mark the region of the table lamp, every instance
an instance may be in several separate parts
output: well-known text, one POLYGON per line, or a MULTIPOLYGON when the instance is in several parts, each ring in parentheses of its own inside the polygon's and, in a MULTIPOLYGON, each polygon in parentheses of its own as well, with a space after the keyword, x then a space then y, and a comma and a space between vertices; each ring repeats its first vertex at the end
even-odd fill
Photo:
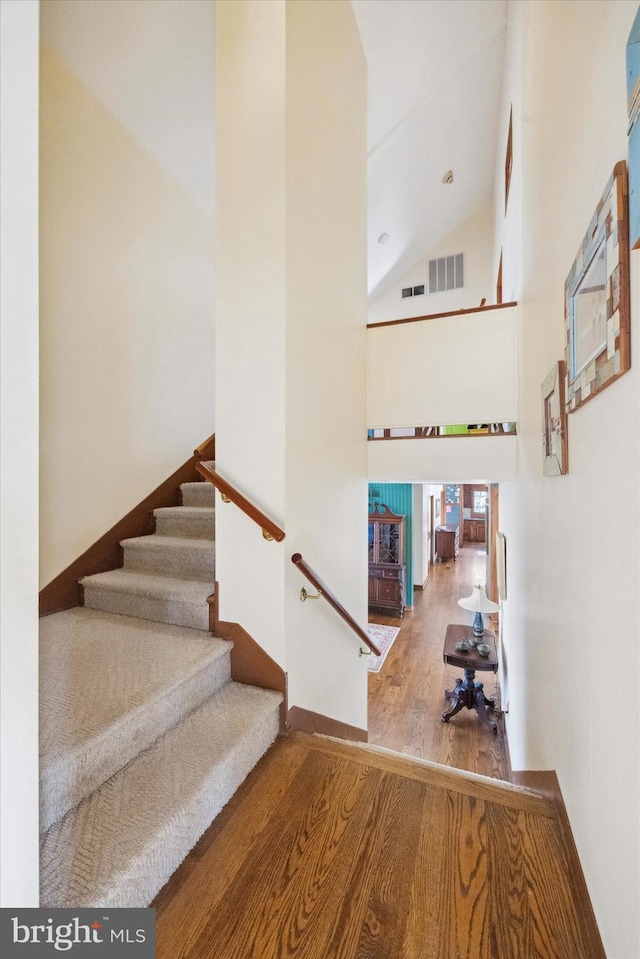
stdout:
POLYGON ((482 614, 499 611, 499 605, 489 599, 483 586, 479 585, 473 587, 472 595, 459 600, 458 605, 465 609, 475 612, 473 627, 473 633, 476 643, 480 640, 484 632, 484 628, 482 614))

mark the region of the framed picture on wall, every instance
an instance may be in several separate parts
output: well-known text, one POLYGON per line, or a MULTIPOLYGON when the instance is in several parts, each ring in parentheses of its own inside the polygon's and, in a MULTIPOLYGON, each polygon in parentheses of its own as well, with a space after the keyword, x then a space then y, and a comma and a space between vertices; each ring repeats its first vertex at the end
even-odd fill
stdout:
POLYGON ((570 414, 630 369, 629 231, 628 218, 628 187, 626 163, 621 160, 615 167, 597 206, 565 284, 565 327, 566 409, 570 414))
POLYGON ((496 534, 496 558, 497 574, 498 596, 501 602, 507 600, 507 565, 506 542, 506 536, 499 530, 496 534))
POLYGON ((543 445, 543 472, 545 476, 565 475, 568 471, 568 450, 567 417, 565 402, 565 361, 558 361, 544 380, 541 387, 542 397, 543 445))
POLYGON ((626 48, 627 91, 628 105, 628 145, 629 167, 629 206, 630 244, 632 249, 640 249, 640 7, 633 24, 626 48))

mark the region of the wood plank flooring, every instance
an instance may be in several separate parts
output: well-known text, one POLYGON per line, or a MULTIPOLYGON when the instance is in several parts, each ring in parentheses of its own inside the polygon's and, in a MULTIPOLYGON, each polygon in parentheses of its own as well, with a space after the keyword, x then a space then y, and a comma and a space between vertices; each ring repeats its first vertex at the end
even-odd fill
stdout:
POLYGON ((157 913, 157 959, 599 959, 605 959, 576 902, 562 836, 549 801, 518 792, 516 787, 468 783, 460 790, 452 773, 452 789, 430 781, 431 771, 414 765, 409 775, 402 775, 388 758, 360 747, 295 733, 277 741, 155 901, 157 913))
MULTIPOLYGON (((415 609, 407 614, 381 672, 369 676, 370 743, 378 745, 358 745, 297 733, 278 739, 156 898, 157 959, 605 959, 581 873, 555 800, 508 783, 510 772, 502 725, 496 736, 467 709, 443 725, 444 689, 453 686, 459 671, 443 665, 442 648, 447 623, 470 621, 456 601, 484 578, 484 557, 472 548, 460 551, 459 561, 434 567, 425 590, 415 592, 415 609)), ((486 694, 494 696, 493 675, 487 672, 486 694)), ((399 620, 371 617, 374 621, 397 625, 399 620)))
MULTIPOLYGON (((369 675, 369 741, 402 753, 509 781, 511 774, 503 720, 498 716, 498 733, 494 734, 479 721, 475 711, 464 709, 446 724, 441 721, 441 714, 447 707, 443 692, 454 687, 456 678, 462 676, 462 670, 444 664, 442 654, 445 633, 448 623, 472 624, 472 614, 457 606, 458 599, 470 594, 474 585, 485 581, 485 556, 483 547, 468 546, 461 549, 455 564, 451 561, 431 567, 425 589, 414 591, 414 609, 406 612, 403 619, 371 614, 368 621, 401 627, 400 631, 379 673, 369 675)), ((476 680, 484 682, 487 697, 500 699, 495 673, 485 672, 476 674, 476 680)))

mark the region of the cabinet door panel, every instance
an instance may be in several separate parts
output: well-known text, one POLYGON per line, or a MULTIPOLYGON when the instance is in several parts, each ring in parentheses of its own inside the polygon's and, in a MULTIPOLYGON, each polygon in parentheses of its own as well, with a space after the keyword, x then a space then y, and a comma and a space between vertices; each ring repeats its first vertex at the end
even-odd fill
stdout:
POLYGON ((400 585, 397 581, 383 580, 379 582, 379 598, 391 602, 397 602, 399 598, 400 585))

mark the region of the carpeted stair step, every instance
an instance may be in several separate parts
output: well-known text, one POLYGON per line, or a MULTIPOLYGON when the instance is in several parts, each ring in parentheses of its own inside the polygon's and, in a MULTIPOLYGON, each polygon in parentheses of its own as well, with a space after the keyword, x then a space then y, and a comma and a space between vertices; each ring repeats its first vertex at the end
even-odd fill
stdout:
POLYGON ((182 506, 178 507, 166 507, 155 509, 154 514, 156 524, 155 529, 157 535, 173 537, 182 537, 213 540, 215 535, 215 511, 213 507, 190 506, 182 506))
POLYGON ((84 606, 90 608, 148 620, 204 630, 209 629, 209 610, 207 599, 213 592, 213 582, 168 577, 124 569, 117 569, 86 577, 80 581, 84 591, 84 606))
POLYGON ((224 687, 89 796, 43 836, 41 844, 41 905, 48 907, 146 907, 278 735, 281 694, 231 682, 224 687))
POLYGON ((199 481, 181 484, 182 504, 185 506, 200 506, 215 507, 215 487, 210 483, 206 481, 199 481))
POLYGON ((215 546, 213 540, 159 535, 155 534, 126 539, 121 542, 124 553, 123 569, 154 573, 175 578, 209 580, 213 583, 215 578, 215 546))
POLYGON ((230 680, 230 643, 182 627, 160 624, 80 607, 42 618, 40 632, 40 827, 44 831, 138 754, 230 680))

